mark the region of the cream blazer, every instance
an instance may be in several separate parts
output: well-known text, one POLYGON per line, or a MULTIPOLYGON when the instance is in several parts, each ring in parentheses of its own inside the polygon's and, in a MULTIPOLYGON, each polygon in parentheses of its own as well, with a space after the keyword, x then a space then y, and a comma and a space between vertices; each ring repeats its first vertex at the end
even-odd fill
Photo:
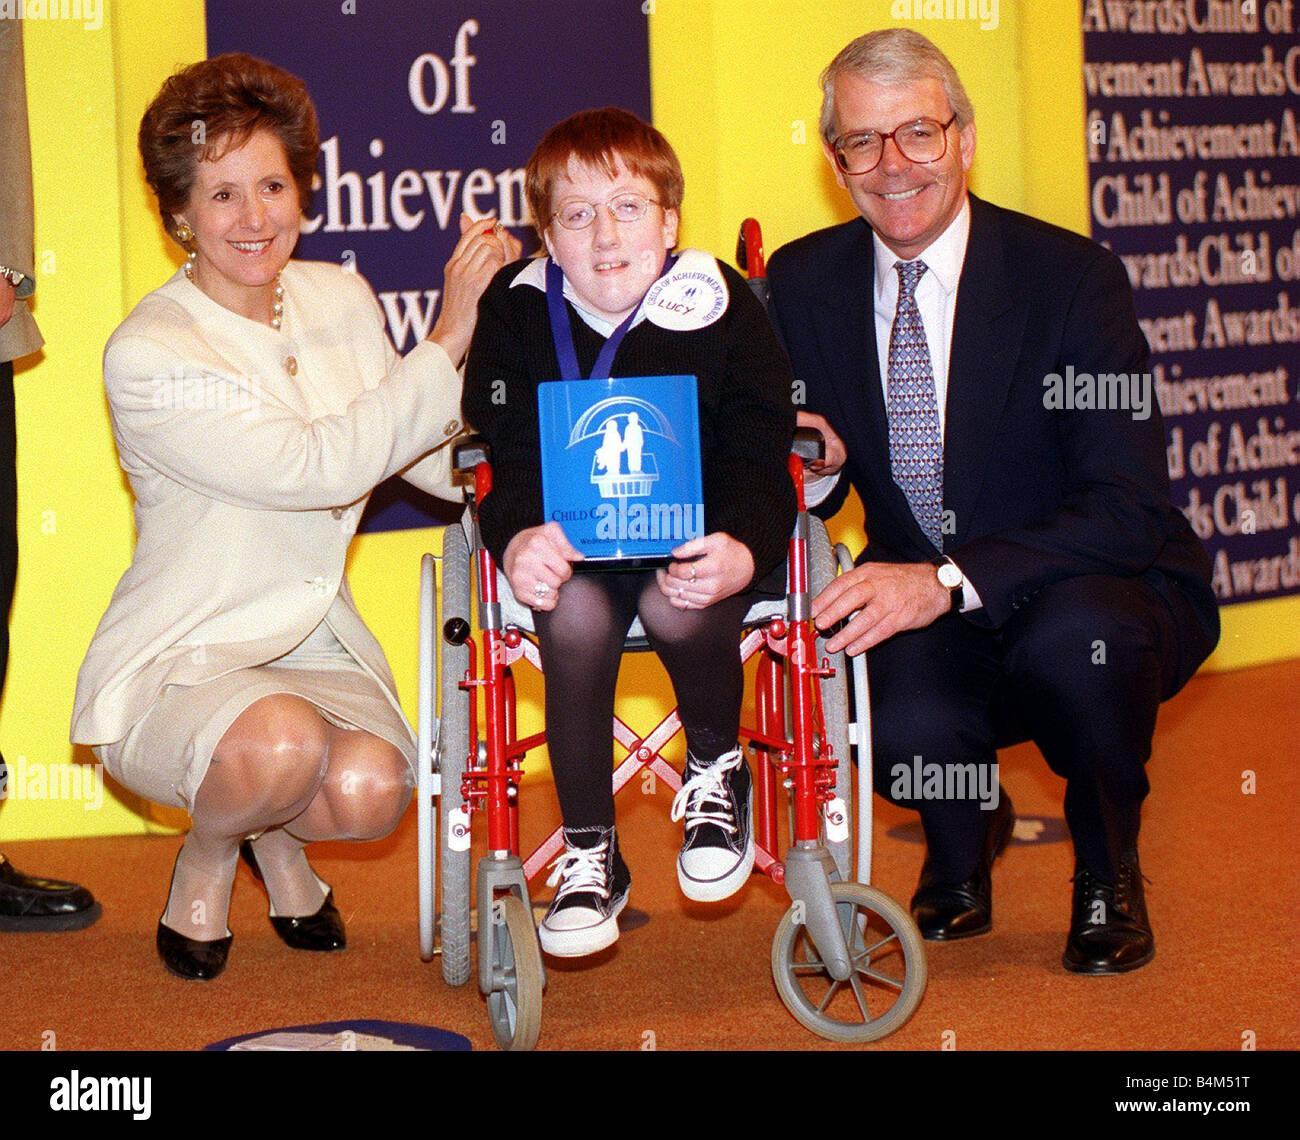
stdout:
POLYGON ((282 274, 284 313, 281 332, 239 316, 207 297, 180 272, 142 300, 110 338, 104 356, 105 384, 119 456, 135 497, 136 549, 92 640, 78 676, 71 733, 73 743, 108 744, 123 738, 169 684, 192 685, 282 656, 311 634, 338 598, 330 620, 335 633, 399 709, 393 678, 381 648, 358 614, 344 575, 345 556, 370 492, 379 482, 398 473, 423 490, 451 500, 449 440, 460 432, 461 377, 441 347, 426 341, 400 358, 387 337, 380 307, 365 280, 332 264, 291 261, 282 274))

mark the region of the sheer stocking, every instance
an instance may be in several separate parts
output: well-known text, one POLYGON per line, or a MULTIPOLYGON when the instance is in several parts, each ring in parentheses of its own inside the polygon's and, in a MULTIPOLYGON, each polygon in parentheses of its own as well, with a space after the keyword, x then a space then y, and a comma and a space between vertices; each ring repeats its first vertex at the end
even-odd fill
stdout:
POLYGON ((395 747, 372 734, 338 728, 326 720, 308 700, 284 694, 257 700, 239 716, 214 750, 212 764, 194 800, 191 829, 178 857, 164 923, 188 937, 201 941, 223 937, 240 840, 258 834, 254 849, 276 915, 315 914, 326 890, 309 866, 302 847, 313 839, 376 839, 392 830, 409 800, 412 783, 406 762, 395 747))
POLYGON ((735 747, 744 682, 737 643, 748 597, 736 595, 703 610, 676 610, 658 590, 653 572, 580 573, 563 584, 555 610, 536 614, 539 647, 546 679, 545 698, 546 727, 553 774, 565 827, 610 827, 615 820, 610 777, 614 755, 610 733, 618 671, 628 628, 639 613, 651 645, 662 659, 672 683, 691 752, 700 760, 710 760, 735 747))

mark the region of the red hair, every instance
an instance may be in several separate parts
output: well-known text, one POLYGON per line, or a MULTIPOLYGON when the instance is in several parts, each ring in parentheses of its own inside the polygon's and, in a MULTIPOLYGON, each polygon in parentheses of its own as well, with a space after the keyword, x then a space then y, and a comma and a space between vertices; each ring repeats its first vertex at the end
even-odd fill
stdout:
POLYGON ((646 178, 654 187, 660 206, 679 211, 684 192, 684 179, 678 158, 662 133, 631 112, 614 107, 581 111, 551 128, 543 138, 530 158, 525 171, 525 195, 538 232, 546 230, 552 211, 551 196, 556 180, 567 173, 570 159, 592 168, 603 170, 612 178, 620 164, 634 176, 646 178))

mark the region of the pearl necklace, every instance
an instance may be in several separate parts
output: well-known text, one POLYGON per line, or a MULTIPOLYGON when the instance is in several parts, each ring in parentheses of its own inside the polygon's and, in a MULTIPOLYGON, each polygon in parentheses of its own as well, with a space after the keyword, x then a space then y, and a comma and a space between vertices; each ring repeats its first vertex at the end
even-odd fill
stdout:
MULTIPOLYGON (((275 331, 280 331, 282 326, 284 289, 281 280, 281 274, 277 273, 274 284, 272 314, 270 325, 275 331)), ((183 266, 184 274, 189 281, 194 282, 194 266, 197 256, 196 251, 190 251, 187 260, 183 266)))

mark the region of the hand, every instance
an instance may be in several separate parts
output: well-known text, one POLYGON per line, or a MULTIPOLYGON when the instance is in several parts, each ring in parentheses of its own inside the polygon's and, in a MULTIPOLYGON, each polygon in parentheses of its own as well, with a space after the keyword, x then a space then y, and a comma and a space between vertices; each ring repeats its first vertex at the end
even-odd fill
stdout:
POLYGON ((926 627, 951 609, 951 592, 939 583, 934 567, 928 563, 865 563, 835 578, 813 601, 812 618, 819 629, 826 629, 854 613, 846 626, 827 641, 826 650, 833 653, 845 649, 851 656, 863 652, 898 632, 926 627))
POLYGON ((519 532, 512 538, 504 553, 503 568, 517 600, 537 611, 551 611, 558 603, 559 588, 573 575, 570 563, 583 560, 583 556, 568 540, 559 524, 554 521, 519 532))
POLYGON ((16 299, 16 289, 6 278, 0 278, 0 329, 7 323, 12 315, 16 299))
POLYGON ((667 568, 656 571, 658 587, 674 607, 684 609, 701 609, 746 589, 753 578, 755 570, 752 554, 747 546, 723 532, 716 532, 700 538, 692 540, 672 550, 674 560, 667 568))
POLYGON ((462 213, 459 223, 462 235, 444 269, 442 300, 438 318, 428 339, 440 344, 454 363, 459 364, 467 352, 476 321, 478 301, 487 285, 498 270, 521 255, 521 244, 492 218, 474 221, 462 213))
POLYGON ((833 475, 841 469, 847 458, 846 448, 843 442, 825 418, 815 413, 799 410, 797 414, 797 426, 811 428, 820 432, 825 442, 825 454, 823 459, 809 462, 806 466, 809 471, 818 477, 833 475))

